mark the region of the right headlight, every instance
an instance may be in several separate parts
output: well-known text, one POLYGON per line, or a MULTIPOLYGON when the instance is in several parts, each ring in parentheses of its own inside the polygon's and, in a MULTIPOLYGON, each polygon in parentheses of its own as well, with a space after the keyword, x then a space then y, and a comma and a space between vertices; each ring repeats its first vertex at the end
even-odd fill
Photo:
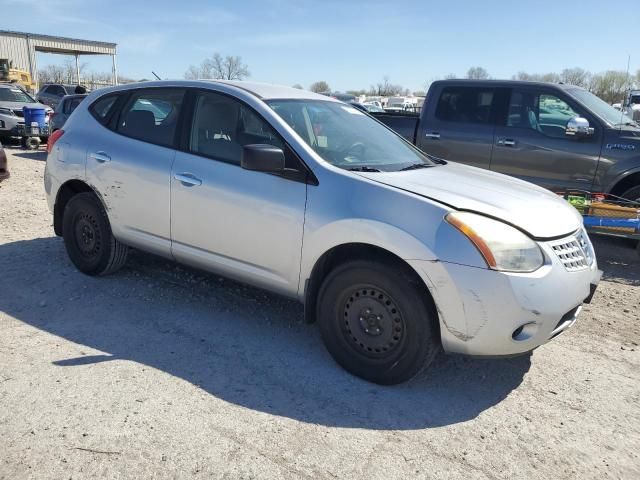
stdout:
POLYGON ((2 114, 10 116, 15 116, 15 114, 12 109, 6 108, 0 108, 0 114, 2 114))
POLYGON ((468 212, 452 212, 445 217, 446 221, 455 227, 469 239, 479 251, 490 268, 496 270, 514 272, 532 272, 544 265, 544 256, 539 246, 529 237, 515 228, 505 223, 480 215, 468 212))

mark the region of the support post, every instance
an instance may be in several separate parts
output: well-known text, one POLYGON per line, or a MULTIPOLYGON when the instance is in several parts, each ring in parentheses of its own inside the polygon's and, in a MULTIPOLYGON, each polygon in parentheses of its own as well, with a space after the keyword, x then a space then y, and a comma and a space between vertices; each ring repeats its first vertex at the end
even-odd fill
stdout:
POLYGON ((116 86, 118 85, 117 69, 116 60, 116 55, 112 53, 112 69, 113 85, 116 86))
POLYGON ((80 85, 80 73, 79 60, 79 56, 77 52, 76 51, 75 55, 76 73, 77 85, 80 85))

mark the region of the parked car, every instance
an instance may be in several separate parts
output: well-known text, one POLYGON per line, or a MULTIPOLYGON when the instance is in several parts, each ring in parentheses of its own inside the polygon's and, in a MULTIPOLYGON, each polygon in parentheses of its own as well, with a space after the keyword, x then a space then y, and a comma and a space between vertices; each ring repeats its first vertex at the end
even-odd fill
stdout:
POLYGON ((0 143, 0 181, 7 179, 10 175, 8 167, 8 161, 6 153, 2 145, 2 143, 0 143))
POLYGON ((184 80, 140 83, 100 90, 89 95, 49 141, 44 183, 56 235, 62 236, 70 259, 80 271, 93 276, 112 273, 125 263, 130 246, 286 295, 304 302, 307 321, 317 320, 326 346, 337 362, 352 373, 373 382, 392 384, 409 379, 429 363, 442 346, 445 351, 480 356, 513 355, 533 350, 573 325, 584 301, 589 302, 600 277, 592 247, 577 210, 549 191, 510 177, 428 157, 368 115, 342 102, 301 90, 258 83, 184 80))
POLYGON ((83 101, 87 94, 77 94, 73 95, 67 95, 62 98, 51 115, 49 121, 49 126, 51 133, 63 127, 64 124, 68 118, 78 105, 83 101))
POLYGON ((24 125, 24 121, 23 106, 31 107, 35 108, 40 107, 46 110, 48 114, 52 112, 51 108, 45 105, 36 102, 34 98, 22 89, 14 85, 0 84, 0 139, 19 135, 18 127, 24 125))
POLYGON ((85 90, 82 92, 77 91, 79 85, 57 84, 44 84, 40 89, 36 97, 38 101, 51 107, 55 108, 64 96, 82 93, 87 93, 85 88, 80 85, 80 88, 85 90))
POLYGON ((356 102, 349 102, 349 106, 350 105, 357 109, 367 113, 372 112, 384 112, 385 110, 374 105, 369 104, 369 105, 356 102))
POLYGON ((572 85, 510 81, 446 80, 433 83, 419 115, 382 113, 373 115, 426 153, 437 157, 518 177, 557 192, 575 190, 610 193, 633 200, 640 201, 640 127, 629 118, 586 90, 572 85))
POLYGON ((355 95, 345 93, 333 92, 322 92, 321 95, 327 96, 344 102, 347 103, 354 102, 357 100, 356 99, 355 95))

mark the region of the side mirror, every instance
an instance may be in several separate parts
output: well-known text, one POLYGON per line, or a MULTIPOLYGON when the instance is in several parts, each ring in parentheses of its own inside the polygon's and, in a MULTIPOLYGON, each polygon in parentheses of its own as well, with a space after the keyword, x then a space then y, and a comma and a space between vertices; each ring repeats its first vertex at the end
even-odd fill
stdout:
POLYGON ((243 146, 241 161, 241 167, 248 170, 272 173, 282 172, 285 167, 285 156, 283 150, 274 146, 266 144, 252 144, 243 146))
POLYGON ((588 120, 582 117, 577 116, 573 117, 568 121, 565 132, 567 136, 573 136, 577 138, 582 138, 590 136, 594 134, 594 128, 590 127, 588 120))

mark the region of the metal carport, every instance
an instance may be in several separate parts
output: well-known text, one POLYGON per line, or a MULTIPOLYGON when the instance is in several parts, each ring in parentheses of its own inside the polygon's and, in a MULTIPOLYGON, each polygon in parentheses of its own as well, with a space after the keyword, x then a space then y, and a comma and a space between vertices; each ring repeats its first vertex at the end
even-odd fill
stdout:
POLYGON ((116 48, 118 44, 113 43, 37 34, 4 30, 0 30, 0 58, 7 58, 13 62, 14 68, 29 71, 34 82, 38 83, 38 73, 36 52, 53 53, 71 55, 75 57, 77 79, 79 84, 79 55, 110 55, 112 59, 112 83, 117 86, 116 48))

